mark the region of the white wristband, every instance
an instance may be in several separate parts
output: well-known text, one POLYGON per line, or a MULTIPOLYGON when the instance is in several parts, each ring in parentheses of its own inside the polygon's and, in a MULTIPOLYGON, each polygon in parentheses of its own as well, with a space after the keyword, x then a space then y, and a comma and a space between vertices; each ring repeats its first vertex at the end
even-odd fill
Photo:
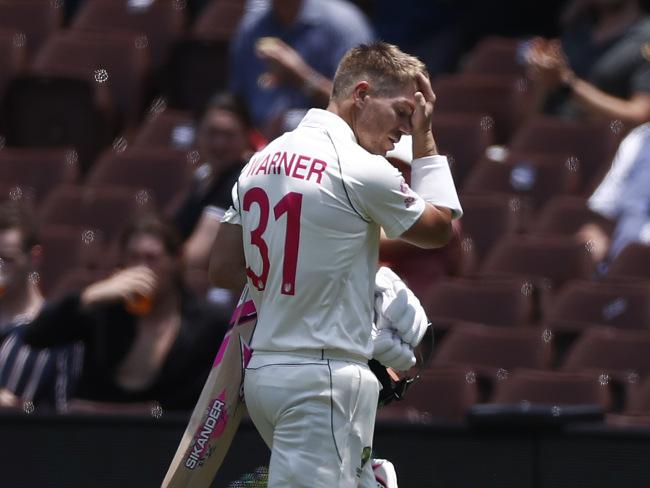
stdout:
POLYGON ((456 219, 461 217, 463 213, 459 200, 446 156, 437 155, 420 158, 413 160, 411 164, 411 187, 417 193, 426 201, 431 203, 436 206, 449 208, 452 212, 452 218, 456 219))

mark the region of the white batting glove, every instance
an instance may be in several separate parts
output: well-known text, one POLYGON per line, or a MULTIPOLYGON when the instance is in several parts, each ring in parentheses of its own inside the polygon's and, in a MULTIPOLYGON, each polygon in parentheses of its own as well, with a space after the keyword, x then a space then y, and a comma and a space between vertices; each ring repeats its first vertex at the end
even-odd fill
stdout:
POLYGON ((416 364, 416 358, 411 347, 402 341, 394 329, 378 329, 373 323, 373 327, 371 335, 373 344, 373 358, 385 366, 401 371, 408 370, 416 364))
POLYGON ((376 274, 375 285, 375 303, 376 323, 377 329, 395 329, 403 341, 415 347, 420 343, 429 325, 428 319, 425 312, 416 296, 393 271, 386 267, 381 267, 376 274))

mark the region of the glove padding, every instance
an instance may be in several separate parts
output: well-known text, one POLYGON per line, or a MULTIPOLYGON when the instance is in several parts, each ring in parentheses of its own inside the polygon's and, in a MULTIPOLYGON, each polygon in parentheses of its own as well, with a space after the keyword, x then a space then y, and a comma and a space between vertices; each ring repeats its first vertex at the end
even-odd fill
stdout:
POLYGON ((401 341, 395 330, 389 329, 378 329, 373 323, 373 327, 371 335, 373 344, 373 358, 385 366, 401 371, 408 370, 416 364, 416 358, 411 347, 407 344, 401 341))
POLYGON ((376 275, 375 284, 375 308, 376 318, 375 322, 378 329, 395 329, 403 341, 414 347, 418 345, 424 336, 429 323, 425 312, 416 296, 390 268, 380 267, 376 275))

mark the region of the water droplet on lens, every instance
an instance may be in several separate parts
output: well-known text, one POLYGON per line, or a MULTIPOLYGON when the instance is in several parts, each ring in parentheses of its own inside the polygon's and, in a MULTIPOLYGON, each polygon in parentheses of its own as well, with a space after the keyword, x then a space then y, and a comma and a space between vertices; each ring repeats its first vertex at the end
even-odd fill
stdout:
POLYGON ((94 80, 98 83, 103 83, 107 81, 108 81, 109 76, 107 70, 102 68, 103 69, 96 69, 94 72, 94 80))

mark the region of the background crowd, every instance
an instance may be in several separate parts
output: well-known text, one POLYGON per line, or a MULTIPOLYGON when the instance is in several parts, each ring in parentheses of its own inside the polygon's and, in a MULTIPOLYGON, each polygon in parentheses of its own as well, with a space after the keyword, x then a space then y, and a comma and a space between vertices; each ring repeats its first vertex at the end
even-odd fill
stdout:
MULTIPOLYGON (((426 252, 397 241, 382 240, 381 260, 403 277, 425 305, 439 340, 433 363, 408 400, 379 414, 462 419, 467 406, 479 402, 598 403, 608 411, 610 423, 642 422, 650 416, 650 133, 650 18, 641 0, 585 0, 538 2, 335 0, 0 0, 0 297, 0 405, 6 408, 41 408, 61 411, 191 410, 223 336, 236 296, 207 282, 208 260, 221 217, 230 205, 230 190, 246 160, 269 140, 295 127, 309 108, 326 106, 335 69, 343 53, 357 44, 383 39, 419 56, 427 65, 436 97, 434 132, 440 151, 448 156, 465 213, 448 247, 426 252)), ((388 158, 409 180, 410 147, 405 139, 388 158)))

